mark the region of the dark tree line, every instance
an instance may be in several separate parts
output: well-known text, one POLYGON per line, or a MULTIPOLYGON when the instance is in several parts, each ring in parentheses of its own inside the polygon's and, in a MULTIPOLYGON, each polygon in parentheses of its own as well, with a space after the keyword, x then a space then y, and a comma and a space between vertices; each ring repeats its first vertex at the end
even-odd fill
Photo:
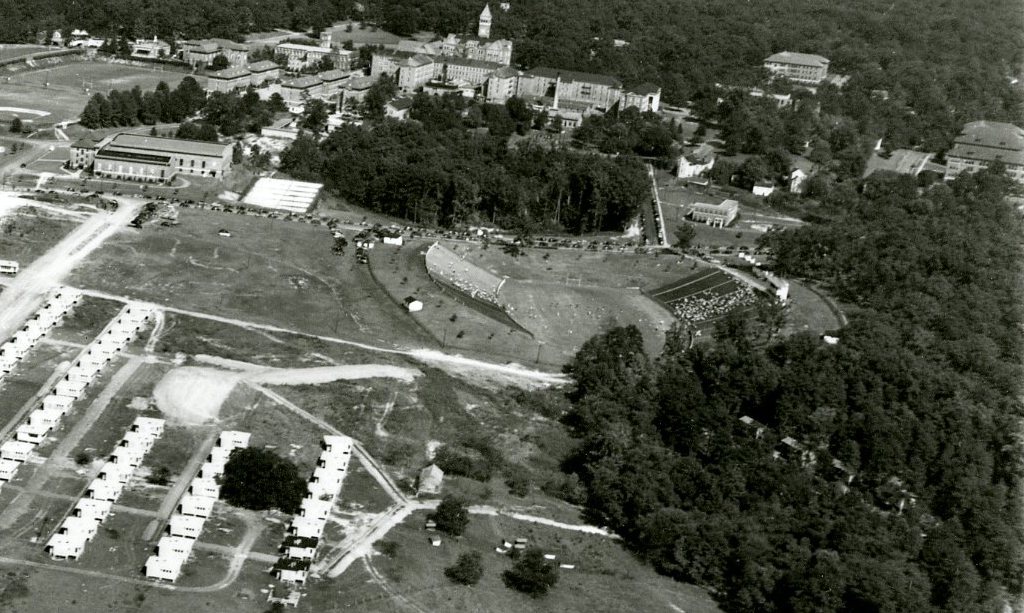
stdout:
POLYGON ((113 90, 107 95, 98 92, 92 96, 80 116, 81 125, 88 128, 127 126, 142 124, 150 125, 160 122, 171 123, 182 122, 176 134, 178 138, 197 140, 216 141, 219 134, 231 136, 244 132, 258 133, 262 127, 270 124, 275 113, 286 111, 286 105, 280 95, 276 93, 264 102, 251 87, 244 92, 213 92, 208 96, 192 77, 185 77, 175 90, 171 90, 165 82, 160 82, 154 91, 143 93, 138 86, 129 91, 113 90), (197 123, 186 120, 197 114, 201 115, 201 121, 197 123))
POLYGON ((138 85, 131 90, 112 90, 107 96, 100 92, 95 93, 87 103, 80 116, 81 126, 92 129, 101 127, 130 126, 141 124, 151 125, 160 122, 178 122, 195 114, 206 102, 206 93, 193 77, 186 76, 175 89, 171 90, 167 83, 162 81, 157 85, 154 91, 144 93, 138 85))
POLYGON ((417 122, 382 121, 370 127, 345 125, 317 144, 313 137, 302 135, 281 155, 282 170, 300 179, 322 179, 327 187, 350 201, 374 210, 426 224, 450 225, 483 221, 509 227, 547 227, 579 232, 622 229, 649 193, 645 169, 638 161, 523 145, 509 149, 508 138, 516 126, 506 106, 480 105, 467 108, 463 119, 458 98, 435 99, 418 95, 410 114, 417 122), (486 128, 486 135, 473 128, 486 128))
POLYGON ((566 371, 576 380, 565 422, 579 441, 565 465, 586 486, 586 509, 592 521, 614 527, 629 545, 666 575, 713 587, 722 606, 729 612, 992 611, 1021 592, 1024 567, 1019 499, 1021 319, 1017 300, 1020 220, 1005 199, 1011 182, 996 172, 984 172, 919 192, 912 178, 882 176, 820 222, 768 237, 780 273, 815 278, 857 309, 833 346, 804 333, 765 345, 743 314, 726 317, 715 330, 715 343, 688 348, 672 339, 656 360, 644 353, 641 334, 631 326, 588 340, 566 371), (782 436, 794 437, 813 458, 779 444, 782 436), (767 427, 760 436, 738 419, 746 414, 767 427), (851 484, 833 459, 855 476, 851 484))

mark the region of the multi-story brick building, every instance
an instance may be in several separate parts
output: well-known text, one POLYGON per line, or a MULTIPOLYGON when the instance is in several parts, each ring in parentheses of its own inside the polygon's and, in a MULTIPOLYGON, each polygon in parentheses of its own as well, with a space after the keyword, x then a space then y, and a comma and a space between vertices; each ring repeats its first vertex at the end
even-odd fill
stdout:
POLYGON ((764 67, 775 75, 797 82, 815 85, 820 84, 828 75, 829 60, 819 55, 791 52, 786 51, 771 55, 764 60, 764 67))
POLYGON ((963 172, 974 172, 987 167, 997 161, 1005 165, 1007 174, 1017 182, 1024 183, 1024 129, 1013 124, 988 121, 974 121, 966 124, 960 134, 954 141, 954 145, 946 154, 947 165, 945 179, 950 180, 963 172))

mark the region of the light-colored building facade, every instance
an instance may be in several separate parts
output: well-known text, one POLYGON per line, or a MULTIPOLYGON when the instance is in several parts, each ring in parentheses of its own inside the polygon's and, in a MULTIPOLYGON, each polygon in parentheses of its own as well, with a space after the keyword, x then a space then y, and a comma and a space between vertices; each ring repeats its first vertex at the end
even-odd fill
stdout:
POLYGON ((1013 124, 988 121, 977 121, 966 124, 954 141, 954 145, 946 154, 947 165, 944 179, 950 180, 963 172, 975 172, 984 168, 995 162, 1000 162, 1005 165, 1007 174, 1018 183, 1024 183, 1024 129, 1013 124))
POLYGON ((222 177, 231 167, 231 145, 120 133, 100 144, 93 158, 92 171, 96 176, 150 182, 169 182, 177 173, 211 177, 222 177))
POLYGON ((323 46, 306 45, 293 43, 283 43, 275 46, 275 54, 282 55, 288 59, 288 69, 295 71, 315 66, 325 59, 330 60, 335 69, 350 71, 352 60, 353 52, 349 50, 333 48, 329 45, 323 46))
POLYGON ((776 76, 800 83, 816 85, 821 83, 828 75, 829 60, 818 55, 783 51, 772 55, 764 60, 764 67, 776 76))
POLYGON ((323 82, 317 75, 310 75, 283 82, 281 88, 281 95, 287 104, 292 105, 301 105, 308 99, 321 97, 323 90, 323 82))
POLYGON ((438 45, 440 55, 492 62, 507 66, 511 64, 513 45, 511 41, 503 39, 491 40, 479 37, 463 37, 453 34, 449 34, 438 45))
POLYGON ((691 205, 690 215, 693 220, 717 227, 725 227, 732 223, 738 215, 739 207, 739 203, 735 200, 728 199, 718 204, 702 203, 698 202, 691 205))
POLYGON ((152 39, 137 39, 130 44, 131 52, 131 57, 152 58, 162 58, 170 56, 171 48, 170 44, 155 37, 152 39))
POLYGON ((223 55, 232 66, 246 65, 248 58, 248 46, 225 39, 202 39, 200 40, 185 40, 178 43, 180 56, 182 60, 197 68, 204 68, 210 65, 217 55, 223 55))

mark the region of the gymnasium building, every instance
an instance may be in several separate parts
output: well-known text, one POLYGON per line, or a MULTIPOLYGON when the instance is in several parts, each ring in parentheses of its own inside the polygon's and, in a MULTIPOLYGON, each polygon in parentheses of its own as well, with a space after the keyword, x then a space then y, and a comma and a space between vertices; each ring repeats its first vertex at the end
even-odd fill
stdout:
POLYGON ((216 178, 225 175, 231 166, 232 145, 121 133, 105 139, 97 144, 87 140, 75 142, 71 147, 70 164, 73 168, 91 169, 96 177, 160 183, 170 182, 177 173, 216 178))

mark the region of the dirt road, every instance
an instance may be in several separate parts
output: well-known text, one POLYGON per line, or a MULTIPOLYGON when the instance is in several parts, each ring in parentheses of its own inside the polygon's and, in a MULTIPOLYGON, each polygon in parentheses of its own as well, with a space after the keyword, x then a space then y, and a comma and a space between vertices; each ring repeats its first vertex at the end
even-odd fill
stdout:
POLYGON ((12 335, 32 313, 41 306, 48 291, 60 284, 67 275, 87 256, 102 245, 104 241, 128 224, 137 214, 144 201, 137 199, 121 199, 117 212, 98 212, 71 232, 45 254, 21 270, 0 296, 0 338, 6 338, 12 335))

